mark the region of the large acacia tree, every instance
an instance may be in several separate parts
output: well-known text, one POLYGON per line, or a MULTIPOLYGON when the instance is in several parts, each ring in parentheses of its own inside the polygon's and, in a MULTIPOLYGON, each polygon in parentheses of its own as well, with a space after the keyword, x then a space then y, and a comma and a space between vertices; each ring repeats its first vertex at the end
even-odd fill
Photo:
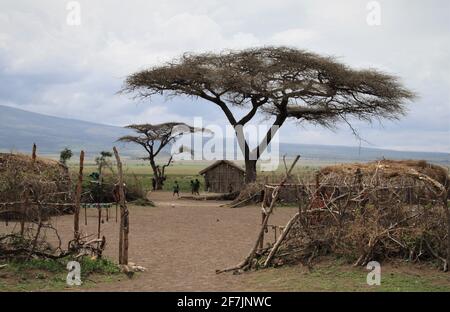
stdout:
POLYGON ((413 93, 405 88, 396 77, 371 69, 352 69, 330 57, 322 56, 298 49, 282 47, 264 47, 237 51, 228 51, 221 53, 186 54, 171 62, 132 74, 127 77, 122 91, 133 93, 138 97, 145 98, 158 94, 169 96, 184 95, 203 99, 219 107, 235 130, 238 141, 245 158, 246 174, 246 181, 250 182, 256 180, 256 163, 279 127, 288 119, 316 124, 327 127, 334 127, 340 120, 350 125, 353 120, 396 119, 405 113, 405 103, 414 97, 413 93), (259 145, 251 149, 244 136, 244 126, 259 113, 269 116, 273 126, 259 145), (237 107, 246 111, 238 118, 232 107, 237 107))
MULTIPOLYGON (((144 158, 144 160, 149 160, 156 183, 156 189, 162 189, 165 178, 165 168, 171 164, 174 154, 171 153, 167 162, 162 165, 157 164, 156 158, 164 148, 170 144, 172 144, 183 135, 196 132, 202 131, 205 129, 199 129, 180 122, 170 122, 155 125, 149 124, 135 124, 126 126, 126 128, 133 129, 137 135, 129 135, 119 138, 118 141, 135 143, 143 147, 149 156, 144 158)), ((182 150, 178 152, 184 152, 182 150)))

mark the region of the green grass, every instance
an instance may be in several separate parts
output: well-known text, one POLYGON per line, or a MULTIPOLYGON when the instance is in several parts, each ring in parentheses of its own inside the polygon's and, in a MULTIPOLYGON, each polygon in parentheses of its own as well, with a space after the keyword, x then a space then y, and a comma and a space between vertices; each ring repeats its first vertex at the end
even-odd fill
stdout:
MULTIPOLYGON (((207 166, 208 163, 202 162, 186 162, 182 163, 180 162, 171 166, 166 169, 167 180, 164 182, 163 190, 168 191, 173 191, 174 182, 177 181, 180 187, 180 192, 191 192, 190 180, 199 179, 201 186, 200 191, 204 191, 204 180, 202 176, 197 174, 200 170, 207 166)), ((152 187, 151 183, 153 175, 151 168, 148 164, 142 163, 132 163, 124 166, 124 173, 125 179, 129 179, 133 180, 135 175, 141 182, 146 191, 150 191, 152 187)), ((97 168, 94 164, 85 166, 83 173, 84 173, 84 184, 88 186, 90 180, 89 176, 92 172, 97 171, 97 168)), ((77 174, 78 169, 74 164, 70 168, 73 174, 77 174)), ((107 175, 111 174, 107 169, 104 173, 107 175)))
POLYGON ((310 272, 305 268, 299 265, 295 266, 285 266, 278 268, 272 268, 255 272, 249 273, 250 282, 249 287, 273 291, 369 291, 392 292, 403 291, 407 292, 420 291, 450 291, 450 278, 448 274, 431 267, 418 267, 414 265, 406 263, 398 266, 386 265, 382 264, 381 279, 381 285, 375 285, 371 286, 367 285, 366 279, 369 271, 364 268, 355 268, 350 265, 342 263, 338 261, 332 261, 316 265, 310 272))
MULTIPOLYGON (((173 191, 174 182, 178 181, 181 193, 191 193, 190 181, 198 178, 201 184, 200 191, 204 191, 205 182, 203 177, 197 173, 212 163, 212 161, 179 161, 166 168, 167 179, 164 184, 163 190, 168 191, 173 191)), ((124 171, 125 179, 134 179, 134 175, 140 180, 146 192, 151 189, 151 180, 153 176, 152 170, 149 164, 141 161, 128 161, 124 160, 124 171)), ((263 181, 267 176, 268 182, 278 182, 284 174, 284 165, 280 164, 278 170, 269 172, 258 172, 258 177, 263 181)), ((294 175, 305 178, 309 178, 318 167, 309 165, 303 165, 299 164, 294 170, 294 175)), ((89 179, 88 175, 97 170, 96 165, 92 163, 87 163, 84 169, 85 185, 89 179)), ((70 163, 70 170, 75 174, 79 171, 76 163, 70 163)), ((237 164, 243 166, 242 161, 236 161, 237 164)), ((111 174, 106 170, 106 175, 111 174)))
POLYGON ((118 266, 106 258, 94 260, 89 257, 84 257, 79 260, 81 268, 81 279, 84 283, 80 286, 69 286, 65 283, 68 272, 66 266, 70 259, 66 258, 57 260, 47 259, 31 259, 27 261, 11 261, 5 263, 8 265, 0 270, 0 291, 55 291, 67 289, 84 288, 90 288, 97 282, 110 282, 119 280, 121 275, 118 266))

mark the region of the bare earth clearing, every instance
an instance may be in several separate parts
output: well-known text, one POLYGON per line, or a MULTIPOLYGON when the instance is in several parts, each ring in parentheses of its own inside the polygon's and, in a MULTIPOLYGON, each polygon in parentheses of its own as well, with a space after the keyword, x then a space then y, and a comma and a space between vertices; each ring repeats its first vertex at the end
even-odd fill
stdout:
MULTIPOLYGON (((136 274, 133 278, 121 277, 119 282, 100 282, 85 290, 104 291, 229 291, 300 290, 356 290, 360 291, 377 290, 365 284, 367 271, 363 268, 355 269, 348 265, 320 264, 317 270, 310 272, 301 266, 277 268, 235 275, 228 273, 217 275, 215 271, 235 264, 242 260, 249 251, 256 237, 261 218, 260 208, 256 206, 232 209, 227 207, 220 207, 225 201, 198 201, 173 198, 170 192, 155 192, 150 194, 150 198, 155 202, 156 207, 146 207, 130 206, 130 239, 129 260, 148 269, 146 272, 136 274)), ((449 275, 429 268, 383 266, 384 276, 389 276, 390 280, 387 290, 407 290, 404 279, 412 280, 416 285, 410 285, 413 291, 424 282, 423 288, 431 290, 447 290, 450 285, 449 275), (393 280, 394 274, 399 280, 393 280), (430 281, 427 276, 432 276, 430 281)), ((117 262, 118 244, 118 224, 114 222, 115 213, 113 207, 110 211, 110 221, 102 224, 103 233, 107 238, 106 256, 117 262)), ((73 216, 67 215, 53 220, 65 242, 70 238, 73 227, 73 216)), ((272 217, 271 224, 284 225, 295 212, 296 208, 278 207, 272 217)), ((80 216, 83 233, 96 233, 97 209, 88 209, 88 226, 84 227, 84 208, 80 216)), ((10 231, 15 224, 11 222, 7 229, 3 222, 0 226, 0 232, 10 231)), ((273 233, 270 229, 266 237, 273 241, 273 233)))
MULTIPOLYGON (((140 274, 135 278, 119 283, 99 285, 99 289, 106 290, 130 290, 134 291, 171 290, 188 290, 197 291, 243 289, 241 278, 228 274, 215 275, 215 270, 237 263, 248 251, 256 236, 260 217, 260 210, 256 208, 231 209, 226 207, 219 207, 224 201, 201 201, 174 199, 169 192, 155 192, 149 196, 155 203, 157 207, 130 207, 130 261, 146 267, 148 271, 140 274)), ((107 255, 116 258, 117 248, 118 227, 113 223, 109 226, 105 226, 105 233, 109 239, 107 255)), ((285 223, 293 213, 292 209, 284 209, 279 211, 274 219, 281 224, 285 223)), ((72 221, 69 216, 68 222, 72 221)))

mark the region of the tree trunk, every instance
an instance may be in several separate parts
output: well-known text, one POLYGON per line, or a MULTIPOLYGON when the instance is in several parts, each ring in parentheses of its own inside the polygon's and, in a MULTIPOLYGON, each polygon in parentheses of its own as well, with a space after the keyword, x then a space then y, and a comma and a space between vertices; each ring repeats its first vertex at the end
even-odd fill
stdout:
POLYGON ((156 180, 156 190, 162 190, 163 186, 163 182, 164 182, 162 177, 157 177, 156 180))
POLYGON ((151 158, 150 160, 150 164, 152 168, 153 173, 153 177, 155 180, 156 181, 155 190, 162 190, 163 182, 163 178, 161 177, 160 176, 157 165, 156 164, 151 158))
POLYGON ((251 160, 247 159, 246 161, 245 159, 245 172, 246 170, 245 179, 245 183, 252 183, 256 181, 256 175, 257 177, 256 168, 257 160, 251 160))

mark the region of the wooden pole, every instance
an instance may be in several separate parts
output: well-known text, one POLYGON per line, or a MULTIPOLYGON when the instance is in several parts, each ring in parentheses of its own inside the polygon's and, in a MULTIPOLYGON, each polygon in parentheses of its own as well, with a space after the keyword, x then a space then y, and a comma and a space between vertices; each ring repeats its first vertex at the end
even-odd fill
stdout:
POLYGON ((115 221, 117 224, 118 218, 118 201, 116 201, 115 208, 115 221))
POLYGON ((80 153, 80 157, 79 170, 78 179, 75 198, 75 204, 74 225, 74 239, 76 240, 78 239, 80 234, 79 229, 79 223, 80 205, 81 199, 82 185, 83 179, 84 157, 84 153, 83 149, 80 153))
POLYGON ((98 188, 98 192, 96 195, 97 199, 98 219, 98 237, 96 238, 100 239, 101 228, 102 210, 101 204, 100 201, 102 200, 103 196, 103 186, 102 184, 103 180, 102 169, 103 165, 103 161, 101 161, 99 167, 99 173, 98 188))
POLYGON ((29 195, 28 188, 27 186, 24 191, 24 194, 25 198, 24 203, 22 206, 22 213, 20 225, 20 235, 23 236, 24 234, 25 227, 25 223, 29 202, 28 193, 29 195))
POLYGON ((84 209, 85 213, 84 216, 85 214, 85 226, 87 226, 87 205, 84 205, 84 209))
POLYGON ((100 203, 97 203, 98 215, 98 233, 97 238, 100 239, 101 229, 102 210, 101 209, 100 203))
POLYGON ((37 147, 35 143, 33 144, 32 153, 32 161, 33 165, 36 159, 36 155, 37 147))
POLYGON ((128 264, 128 244, 129 222, 129 213, 127 208, 125 195, 124 188, 124 181, 123 176, 122 163, 116 147, 113 147, 113 149, 117 164, 119 181, 120 207, 121 212, 120 215, 120 222, 119 245, 119 264, 128 264))
MULTIPOLYGON (((22 214, 20 224, 20 233, 22 237, 24 235, 26 218, 27 218, 27 212, 29 203, 28 202, 28 187, 26 187, 24 191, 25 201, 26 202, 22 205, 21 214, 22 214)), ((35 143, 33 143, 32 152, 32 165, 34 170, 34 166, 36 159, 36 155, 37 147, 35 143)))

